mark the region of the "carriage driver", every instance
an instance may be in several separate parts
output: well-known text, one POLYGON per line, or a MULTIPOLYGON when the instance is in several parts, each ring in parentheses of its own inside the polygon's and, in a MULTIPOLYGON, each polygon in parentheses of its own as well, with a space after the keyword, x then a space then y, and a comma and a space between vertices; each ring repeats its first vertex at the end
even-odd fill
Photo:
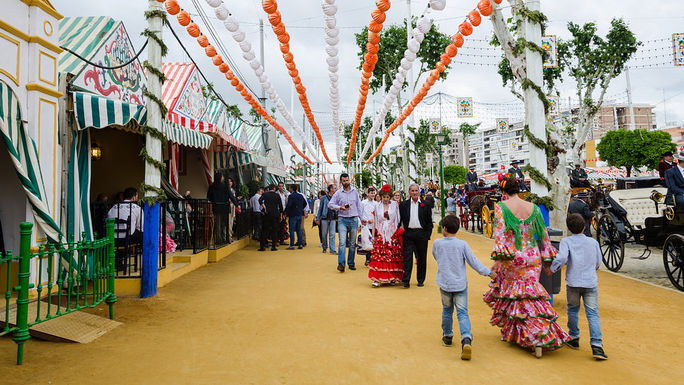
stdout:
POLYGON ((591 211, 589 204, 590 195, 586 192, 582 192, 575 195, 570 203, 568 207, 568 214, 577 214, 581 215, 584 220, 585 224, 584 233, 587 237, 592 237, 591 230, 591 221, 595 214, 595 213, 591 211))
POLYGON ((673 157, 678 161, 678 165, 667 170, 665 174, 665 182, 668 188, 667 192, 666 201, 667 204, 672 204, 674 198, 674 201, 681 211, 684 207, 684 152, 680 152, 673 157))

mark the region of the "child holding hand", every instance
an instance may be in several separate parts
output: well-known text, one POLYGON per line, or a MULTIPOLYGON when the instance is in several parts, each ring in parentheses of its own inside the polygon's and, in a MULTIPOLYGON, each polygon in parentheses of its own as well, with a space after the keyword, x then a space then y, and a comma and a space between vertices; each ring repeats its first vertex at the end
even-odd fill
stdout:
POLYGON ((467 306, 467 291, 466 262, 481 275, 495 278, 496 274, 479 261, 465 241, 455 238, 459 228, 459 218, 454 215, 447 215, 442 221, 442 231, 443 237, 434 241, 432 251, 434 257, 438 265, 438 271, 436 277, 436 281, 440 289, 443 308, 442 316, 443 342, 445 346, 451 346, 453 337, 453 311, 455 306, 457 315, 461 337, 462 351, 461 360, 470 360, 472 353, 471 345, 472 341, 471 326, 467 306))

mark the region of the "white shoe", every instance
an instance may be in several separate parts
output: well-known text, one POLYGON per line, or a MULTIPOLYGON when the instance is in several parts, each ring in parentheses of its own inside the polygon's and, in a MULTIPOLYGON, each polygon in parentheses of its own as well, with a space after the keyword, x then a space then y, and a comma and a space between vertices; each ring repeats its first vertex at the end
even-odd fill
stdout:
POLYGON ((380 283, 375 281, 373 282, 372 283, 372 287, 376 288, 379 287, 380 287, 380 283))

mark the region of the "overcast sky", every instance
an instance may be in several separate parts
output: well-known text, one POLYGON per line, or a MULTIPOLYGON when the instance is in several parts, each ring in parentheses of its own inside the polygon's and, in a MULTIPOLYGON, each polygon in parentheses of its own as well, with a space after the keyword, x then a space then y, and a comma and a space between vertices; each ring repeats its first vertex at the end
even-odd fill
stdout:
MULTIPOLYGON (((674 68, 672 57, 672 33, 684 33, 684 2, 680 0, 662 0, 646 2, 639 0, 584 0, 562 1, 541 0, 542 10, 550 20, 547 32, 563 38, 569 36, 566 26, 569 21, 577 23, 596 22, 601 35, 607 33, 612 17, 623 17, 644 45, 632 61, 631 81, 634 103, 655 104, 658 124, 664 124, 666 115, 668 121, 684 122, 684 67, 674 68)), ((322 131, 328 153, 334 153, 334 138, 331 124, 322 10, 320 0, 280 0, 278 6, 290 37, 290 46, 317 122, 322 131)), ((433 86, 429 95, 442 92, 455 96, 473 96, 476 108, 483 108, 477 116, 486 121, 509 113, 513 119, 521 107, 514 104, 496 105, 515 101, 514 97, 504 88, 493 64, 498 62, 499 52, 485 43, 492 35, 491 24, 486 19, 468 40, 451 66, 447 80, 433 86)), ((348 122, 353 119, 361 79, 354 36, 370 21, 370 11, 376 7, 371 0, 338 0, 338 25, 340 29, 340 118, 348 122)), ((239 18, 242 28, 258 54, 259 32, 259 18, 265 21, 265 69, 275 89, 289 108, 292 83, 279 50, 277 41, 258 0, 223 0, 230 11, 239 18)), ((143 14, 147 7, 147 0, 96 1, 92 0, 52 0, 53 5, 65 16, 94 16, 107 15, 123 21, 136 48, 143 44, 140 34, 147 24, 143 14)), ((190 36, 173 20, 174 27, 200 66, 228 102, 238 104, 245 115, 250 108, 215 68, 190 36)), ((259 83, 235 42, 204 0, 194 0, 213 17, 212 22, 247 82, 255 91, 260 92, 259 83)), ((457 32, 458 25, 477 2, 473 0, 448 0, 444 11, 430 13, 441 31, 450 35, 457 32)), ((394 0, 384 25, 400 23, 408 13, 407 1, 394 0)), ((626 103, 626 80, 623 74, 613 81, 608 92, 609 98, 626 103)), ((170 48, 166 61, 189 61, 168 32, 164 38, 170 48)), ((568 105, 568 98, 573 96, 573 83, 567 82, 561 89, 562 107, 568 105)), ((420 15, 425 8, 428 0, 412 0, 413 15, 420 15)), ((381 104, 381 94, 368 97, 366 111, 372 114, 374 98, 378 109, 381 104)), ((181 6, 192 14, 197 13, 193 0, 178 0, 181 6)), ((279 115, 279 120, 299 144, 300 139, 279 115)), ((302 109, 295 98, 295 118, 302 121, 302 109)), ((290 150, 284 140, 282 146, 288 162, 290 150)), ((193 17, 202 29, 207 30, 198 17, 193 17)), ((397 138, 389 144, 398 143, 397 138)))

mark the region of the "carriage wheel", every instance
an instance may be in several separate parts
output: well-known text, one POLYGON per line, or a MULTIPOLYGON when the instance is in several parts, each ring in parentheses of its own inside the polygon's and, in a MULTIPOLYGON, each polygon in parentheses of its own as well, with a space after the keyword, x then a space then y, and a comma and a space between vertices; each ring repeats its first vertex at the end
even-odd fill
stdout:
POLYGON ((601 250, 603 263, 610 271, 617 272, 621 267, 624 260, 624 245, 622 241, 615 222, 610 214, 606 214, 601 217, 598 222, 597 237, 601 250))
POLYGON ((677 234, 672 234, 666 240, 663 249, 663 260, 666 272, 672 284, 680 291, 684 291, 684 236, 677 234))
POLYGON ((486 204, 482 209, 481 215, 482 219, 482 223, 483 233, 487 238, 492 238, 493 234, 493 228, 492 221, 491 212, 488 206, 486 204))
POLYGON ((596 233, 597 229, 598 231, 598 215, 594 215, 592 218, 591 223, 591 225, 596 233))

